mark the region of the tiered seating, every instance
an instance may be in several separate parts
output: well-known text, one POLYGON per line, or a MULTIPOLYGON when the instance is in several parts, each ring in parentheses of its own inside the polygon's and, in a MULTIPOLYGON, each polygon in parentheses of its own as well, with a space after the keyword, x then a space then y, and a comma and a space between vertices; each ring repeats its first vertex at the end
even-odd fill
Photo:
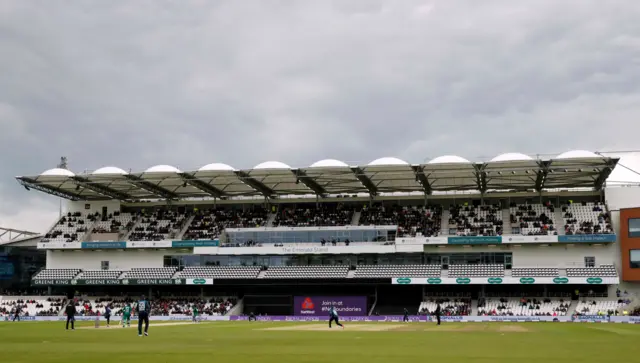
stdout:
POLYGON ((72 242, 81 241, 83 236, 88 230, 90 223, 88 219, 88 216, 79 212, 67 213, 67 215, 62 217, 54 227, 43 237, 42 242, 72 242))
POLYGON ((464 265, 450 265, 448 273, 449 277, 499 277, 504 276, 504 266, 499 264, 473 265, 466 264, 464 265))
POLYGON ((463 236, 490 236, 501 235, 503 229, 502 210, 500 206, 487 205, 479 206, 461 206, 457 205, 450 208, 450 214, 449 225, 454 226, 457 230, 456 235, 463 236))
POLYGON ((616 269, 614 265, 601 265, 597 267, 584 267, 576 268, 572 267, 570 268, 566 268, 568 278, 569 277, 618 277, 616 269))
POLYGON ((94 279, 106 279, 108 280, 113 279, 117 279, 124 271, 106 270, 83 270, 77 278, 78 279, 87 279, 85 280, 94 279))
POLYGON ((160 210, 148 216, 140 214, 141 222, 134 227, 134 231, 130 234, 129 239, 132 241, 159 241, 169 239, 171 235, 177 233, 180 229, 185 220, 186 215, 177 213, 172 211, 166 211, 160 210))
POLYGON ((195 212, 194 218, 183 237, 186 240, 207 240, 217 238, 224 228, 250 228, 264 226, 268 218, 268 211, 262 207, 257 207, 250 210, 235 210, 209 209, 195 212))
POLYGON ((185 267, 180 276, 183 278, 202 278, 225 279, 252 279, 257 278, 258 274, 260 273, 261 267, 257 266, 199 266, 195 267, 185 267))
POLYGON ((266 271, 264 278, 292 279, 309 278, 346 278, 349 268, 348 266, 272 266, 266 271))
POLYGON ((575 312, 582 315, 613 314, 617 309, 626 307, 627 305, 621 300, 610 300, 592 301, 583 300, 578 303, 576 307, 575 312))
POLYGON ((323 204, 319 206, 314 205, 310 207, 301 207, 283 208, 277 213, 273 222, 273 226, 307 227, 308 226, 342 226, 351 224, 354 212, 353 208, 345 206, 341 204, 323 204))
POLYGON ((510 223, 520 229, 520 235, 557 235, 556 224, 554 213, 554 208, 552 205, 532 204, 526 204, 520 205, 512 204, 510 207, 510 223))
POLYGON ((97 217, 97 221, 92 229, 92 233, 121 233, 125 231, 130 229, 133 225, 135 220, 133 215, 130 213, 126 213, 117 212, 108 215, 103 218, 99 215, 97 217))
POLYGON ((610 215, 606 210, 604 204, 600 203, 591 203, 583 202, 581 203, 573 203, 562 206, 563 217, 564 221, 565 234, 569 235, 578 234, 614 234, 611 222, 610 215))
POLYGON ((61 308, 65 302, 65 300, 60 298, 56 299, 55 298, 39 299, 34 300, 32 299, 26 300, 19 297, 4 297, 0 302, 0 315, 6 314, 13 315, 18 308, 21 316, 57 316, 59 313, 61 308))
POLYGON ((51 279, 54 280, 67 280, 71 279, 77 275, 80 271, 80 269, 43 269, 32 278, 38 280, 42 280, 46 279, 47 280, 51 279))
POLYGON ((359 265, 355 271, 354 278, 382 278, 405 277, 441 277, 441 265, 359 265))
POLYGON ((179 316, 190 315, 194 306, 198 308, 200 314, 212 316, 223 315, 229 311, 234 306, 236 302, 235 298, 214 298, 210 299, 190 298, 173 298, 169 299, 165 299, 153 300, 151 315, 175 315, 179 316))
POLYGON ((121 309, 125 306, 127 301, 134 307, 132 299, 123 299, 101 298, 97 299, 93 299, 78 301, 75 302, 76 313, 80 315, 87 316, 94 316, 100 313, 100 315, 104 315, 107 305, 111 307, 112 315, 121 315, 121 309))
POLYGON ((558 268, 512 268, 512 276, 515 277, 556 277, 560 274, 558 268))
POLYGON ((539 299, 488 299, 481 301, 478 310, 478 315, 507 316, 563 316, 567 315, 570 304, 561 300, 539 299))
POLYGON ((419 314, 434 314, 438 304, 440 304, 441 308, 441 314, 447 316, 465 316, 470 315, 471 310, 470 301, 469 299, 432 299, 434 298, 428 300, 421 303, 419 307, 419 314))
POLYGON ((134 268, 129 271, 124 275, 123 279, 168 279, 173 276, 177 269, 176 267, 165 267, 163 268, 134 268))
POLYGON ((440 206, 402 206, 398 205, 390 206, 376 205, 364 208, 361 213, 359 225, 398 225, 397 237, 422 235, 423 236, 437 236, 441 230, 441 220, 442 210, 440 206))

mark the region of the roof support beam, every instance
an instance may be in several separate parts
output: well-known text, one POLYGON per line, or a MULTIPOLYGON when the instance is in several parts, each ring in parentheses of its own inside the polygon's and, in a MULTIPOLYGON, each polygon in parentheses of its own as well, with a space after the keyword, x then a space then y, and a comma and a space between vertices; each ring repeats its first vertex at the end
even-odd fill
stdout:
POLYGON ((487 164, 481 163, 477 163, 473 165, 474 169, 475 169, 474 174, 476 178, 476 183, 479 191, 483 194, 487 191, 487 174, 485 170, 487 164))
POLYGON ((422 166, 418 165, 413 165, 412 168, 416 177, 416 180, 420 182, 423 187, 425 195, 431 195, 432 193, 432 188, 427 176, 424 173, 424 169, 422 166))
POLYGON ((539 169, 537 173, 535 185, 535 190, 539 192, 543 190, 549 172, 549 168, 551 163, 551 161, 538 161, 539 169))
MULTIPOLYGON (((603 168, 600 173, 596 179, 594 184, 594 188, 597 190, 601 190, 605 183, 608 177, 609 177, 615 166, 615 162, 613 166, 609 162, 607 167, 603 168)), ((621 165, 626 168, 624 165, 620 164, 621 165)))
POLYGON ((39 184, 36 180, 30 178, 22 177, 18 177, 17 179, 20 184, 24 186, 28 190, 33 189, 56 196, 74 201, 86 199, 77 194, 51 186, 39 184))
POLYGON ((193 186, 198 189, 209 194, 214 197, 220 199, 226 199, 226 196, 224 192, 217 188, 197 178, 193 175, 186 173, 180 173, 182 180, 186 183, 193 186))
POLYGON ((367 177, 363 169, 359 167, 352 167, 351 169, 353 173, 354 173, 356 177, 365 187, 369 192, 370 196, 376 196, 378 193, 378 189, 376 185, 372 182, 370 178, 367 177))
POLYGON ((292 169, 292 172, 297 178, 296 182, 301 182, 310 189, 314 191, 317 195, 323 198, 327 196, 327 191, 312 178, 307 175, 303 170, 297 169, 292 169))
POLYGON ((115 199, 123 201, 124 200, 131 200, 133 199, 130 195, 96 183, 94 183, 88 179, 80 176, 74 176, 70 178, 78 185, 82 187, 93 191, 99 194, 115 199))
POLYGON ((153 183, 131 174, 128 174, 124 176, 132 183, 143 189, 147 190, 153 194, 168 200, 175 199, 179 199, 179 196, 175 193, 168 190, 153 183))
POLYGON ((20 238, 24 236, 25 238, 27 237, 31 237, 40 235, 40 233, 22 230, 10 229, 12 228, 6 228, 0 227, 0 241, 5 240, 12 241, 20 238), (3 237, 6 235, 8 237, 3 237))
POLYGON ((262 194, 264 196, 268 198, 272 198, 276 197, 276 193, 261 182, 250 176, 247 172, 239 170, 240 171, 235 171, 236 176, 243 182, 262 194))

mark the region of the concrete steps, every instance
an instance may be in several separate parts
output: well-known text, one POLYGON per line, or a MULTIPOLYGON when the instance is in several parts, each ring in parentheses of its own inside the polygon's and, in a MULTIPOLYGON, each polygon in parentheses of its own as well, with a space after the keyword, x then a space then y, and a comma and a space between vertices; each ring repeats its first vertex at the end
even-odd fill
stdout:
POLYGON ((448 209, 444 209, 442 213, 441 220, 441 230, 440 235, 443 236, 448 236, 449 234, 449 224, 450 212, 448 209))
POLYGON ((512 235, 513 231, 510 219, 510 208, 506 208, 502 209, 503 230, 503 235, 512 235))
POLYGON ((359 211, 355 211, 357 212, 354 212, 351 223, 351 225, 355 226, 359 225, 359 221, 361 216, 361 212, 359 211))

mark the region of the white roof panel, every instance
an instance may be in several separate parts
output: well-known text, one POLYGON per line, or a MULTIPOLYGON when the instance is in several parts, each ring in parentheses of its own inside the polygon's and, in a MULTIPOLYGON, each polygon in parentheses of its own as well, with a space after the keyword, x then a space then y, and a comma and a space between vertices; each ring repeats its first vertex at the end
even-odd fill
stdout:
POLYGON ((491 162, 495 162, 514 161, 525 161, 532 160, 534 159, 529 156, 521 153, 505 153, 494 157, 491 161, 491 162))
POLYGON ((459 156, 453 155, 443 155, 445 156, 440 156, 435 158, 428 162, 428 164, 445 164, 464 163, 470 163, 470 161, 466 159, 459 156))
POLYGON ((111 166, 106 166, 108 167, 103 167, 96 170, 92 173, 90 174, 95 175, 124 175, 128 173, 124 170, 120 168, 111 166))
POLYGON ((339 160, 333 159, 325 159, 316 162, 310 165, 310 168, 324 168, 343 167, 347 167, 349 166, 345 163, 339 160))
POLYGON ((144 173, 180 173, 179 169, 173 166, 167 165, 157 165, 147 169, 144 173))
POLYGON ((40 174, 40 176, 47 176, 66 177, 71 177, 75 176, 75 174, 69 170, 60 168, 55 168, 47 170, 40 174))
POLYGON ((275 169, 290 169, 292 168, 288 165, 284 163, 277 161, 268 161, 259 164, 254 167, 254 170, 275 169))
POLYGON ((198 169, 198 171, 235 171, 236 169, 231 166, 227 164, 221 163, 212 163, 204 166, 198 169))
POLYGON ((590 151, 582 150, 574 150, 566 152, 565 152, 555 157, 557 158, 554 159, 566 159, 587 158, 603 158, 603 156, 594 153, 590 151))
POLYGON ((375 160, 369 163, 368 166, 382 166, 401 165, 410 165, 407 162, 398 158, 392 157, 384 157, 375 160))

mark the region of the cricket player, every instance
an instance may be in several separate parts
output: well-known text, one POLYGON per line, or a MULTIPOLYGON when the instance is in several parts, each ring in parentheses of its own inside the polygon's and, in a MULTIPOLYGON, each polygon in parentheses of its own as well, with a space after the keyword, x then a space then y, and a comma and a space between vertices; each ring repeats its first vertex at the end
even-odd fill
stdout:
POLYGON ((143 333, 142 329, 143 321, 145 325, 144 335, 148 337, 149 316, 151 309, 150 303, 146 299, 144 295, 142 295, 136 306, 136 309, 138 317, 138 335, 141 337, 143 333))
POLYGON ((332 306, 329 311, 330 320, 329 321, 329 327, 332 328, 332 322, 334 322, 334 320, 336 324, 344 329, 344 326, 339 322, 339 318, 337 310, 332 306))
POLYGON ((198 321, 198 309, 196 305, 194 303, 192 310, 192 321, 195 323, 199 322, 198 321))
POLYGON ((409 312, 405 307, 404 310, 403 322, 409 322, 409 312))
POLYGON ((130 327, 131 313, 132 311, 130 303, 127 303, 123 308, 122 313, 123 311, 122 320, 122 326, 124 329, 126 323, 127 327, 130 327))
POLYGON ((111 308, 109 304, 107 304, 105 308, 105 311, 104 316, 106 320, 107 324, 107 328, 111 327, 110 326, 111 312, 111 308))

